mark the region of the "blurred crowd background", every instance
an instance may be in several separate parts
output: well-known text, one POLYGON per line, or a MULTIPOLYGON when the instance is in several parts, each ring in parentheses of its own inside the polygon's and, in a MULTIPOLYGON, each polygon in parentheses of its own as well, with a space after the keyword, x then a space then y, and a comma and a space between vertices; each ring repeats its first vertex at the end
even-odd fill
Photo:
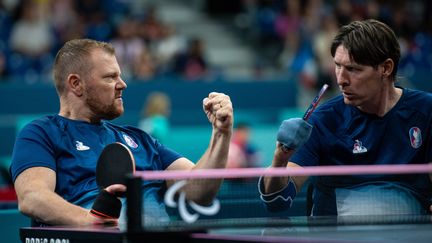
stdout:
POLYGON ((378 19, 390 25, 400 38, 402 48, 401 75, 414 86, 430 88, 422 83, 429 82, 432 65, 432 2, 425 0, 339 0, 232 0, 228 1, 208 0, 166 0, 160 1, 138 0, 1 0, 0 5, 0 81, 26 83, 51 82, 51 67, 56 52, 65 41, 75 38, 92 38, 113 43, 117 50, 118 59, 123 70, 124 79, 130 82, 149 82, 168 77, 183 81, 259 81, 277 78, 295 79, 306 89, 320 88, 323 83, 334 84, 333 65, 329 50, 329 42, 339 27, 353 20, 372 18, 378 19))
POLYGON ((432 1, 421 0, 228 0, 5 0, 0 0, 0 104, 0 167, 7 168, 17 131, 30 120, 41 115, 58 111, 57 97, 52 84, 51 69, 56 52, 66 41, 76 38, 89 38, 110 42, 115 46, 123 77, 129 87, 125 92, 126 114, 116 122, 133 124, 149 130, 168 145, 196 160, 206 146, 209 126, 201 110, 201 99, 211 91, 225 92, 231 96, 235 108, 236 128, 241 128, 235 141, 237 147, 259 152, 258 161, 250 162, 256 166, 264 166, 271 157, 277 130, 281 120, 294 116, 300 117, 322 84, 328 83, 332 88, 327 97, 338 93, 335 83, 333 61, 329 50, 330 42, 340 26, 355 20, 374 18, 384 22, 391 26, 399 37, 402 53, 399 76, 399 82, 404 86, 432 92, 432 1), (162 95, 155 107, 162 107, 160 112, 148 112, 149 97, 154 91, 162 95), (247 129, 242 128, 242 124, 247 124, 247 129))

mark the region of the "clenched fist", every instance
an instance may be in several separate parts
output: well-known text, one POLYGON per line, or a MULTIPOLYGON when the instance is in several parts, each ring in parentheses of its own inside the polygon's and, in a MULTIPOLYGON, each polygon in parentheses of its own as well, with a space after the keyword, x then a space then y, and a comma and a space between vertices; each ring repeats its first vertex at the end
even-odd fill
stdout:
POLYGON ((229 96, 222 93, 212 92, 203 100, 203 108, 209 120, 212 124, 214 129, 216 129, 222 132, 231 132, 233 124, 233 109, 231 101, 229 96))

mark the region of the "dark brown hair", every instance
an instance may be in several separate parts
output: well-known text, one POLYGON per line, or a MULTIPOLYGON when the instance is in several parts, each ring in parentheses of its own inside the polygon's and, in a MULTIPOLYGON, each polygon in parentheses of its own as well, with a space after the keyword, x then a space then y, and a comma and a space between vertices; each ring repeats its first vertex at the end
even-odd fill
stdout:
POLYGON ((348 50, 351 59, 357 63, 363 65, 367 65, 376 68, 388 58, 392 59, 394 63, 394 68, 391 77, 395 80, 401 54, 398 40, 392 29, 387 25, 379 21, 372 19, 361 21, 355 21, 342 27, 334 38, 331 47, 331 55, 334 57, 337 48, 342 45, 348 50))

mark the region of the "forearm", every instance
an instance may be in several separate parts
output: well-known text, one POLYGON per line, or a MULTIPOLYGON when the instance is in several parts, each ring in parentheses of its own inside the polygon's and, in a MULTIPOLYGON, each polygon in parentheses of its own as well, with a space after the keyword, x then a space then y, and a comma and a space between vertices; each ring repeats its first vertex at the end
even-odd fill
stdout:
MULTIPOLYGON (((263 176, 264 189, 264 193, 271 193, 279 191, 287 185, 289 178, 288 176, 281 177, 265 176, 264 178, 263 176)), ((288 165, 288 161, 293 154, 294 154, 295 150, 293 150, 283 151, 280 145, 278 144, 275 150, 274 155, 271 166, 271 168, 286 168, 288 165)))
MULTIPOLYGON (((261 201, 262 200, 265 204, 267 211, 275 212, 285 210, 291 207, 294 199, 304 183, 307 179, 307 177, 292 176, 276 177, 269 177, 261 177, 258 184, 261 201)), ((281 168, 288 168, 287 171, 301 167, 293 162, 287 162, 289 163, 284 163, 286 166, 281 168)), ((276 158, 273 162, 272 165, 276 167, 282 164, 277 162, 277 156, 274 157, 276 158)), ((287 156, 291 156, 288 153, 287 156)))
POLYGON ((228 156, 229 146, 230 141, 231 137, 231 131, 227 131, 223 132, 216 130, 218 129, 213 129, 212 135, 208 146, 205 153, 203 155, 199 160, 194 168, 195 169, 208 169, 221 168, 225 168, 228 156))
POLYGON ((77 206, 71 204, 55 193, 56 175, 54 171, 46 167, 32 167, 22 172, 16 179, 14 183, 15 188, 18 198, 19 208, 22 213, 27 215, 34 219, 50 225, 84 225, 92 223, 91 217, 88 217, 88 211, 77 206))
POLYGON ((92 219, 88 217, 88 210, 72 204, 66 201, 55 193, 48 190, 40 190, 36 191, 30 191, 23 196, 19 201, 19 207, 21 212, 41 222, 51 225, 60 225, 81 226, 91 224, 92 219))
MULTIPOLYGON (((228 154, 229 148, 229 143, 231 136, 231 131, 225 132, 220 132, 214 130, 211 137, 208 147, 206 151, 197 163, 193 169, 214 169, 225 168, 227 161, 228 154)), ((195 201, 199 200, 205 204, 210 203, 216 195, 223 181, 222 177, 217 179, 201 179, 191 180, 188 184, 186 188, 188 198, 194 198, 191 200, 195 201)))
MULTIPOLYGON (((207 97, 203 99, 203 109, 206 114, 209 121, 212 125, 212 133, 209 145, 202 157, 193 167, 193 169, 214 169, 225 168, 227 161, 230 141, 232 133, 233 123, 233 109, 230 97, 222 93, 212 92, 207 97)), ((222 178, 217 179, 208 179, 190 180, 185 187, 187 198, 201 204, 208 204, 212 202, 218 191, 223 180, 222 178)))
MULTIPOLYGON (((312 131, 312 126, 304 120, 299 118, 293 118, 286 120, 284 120, 278 130, 276 146, 271 167, 276 168, 299 167, 297 164, 288 162, 296 150, 302 146, 308 139, 312 131)), ((264 189, 265 194, 277 192, 286 187, 289 181, 290 177, 286 176, 281 177, 263 177, 264 189)), ((299 177, 292 177, 293 181, 298 191, 306 179, 299 177)))

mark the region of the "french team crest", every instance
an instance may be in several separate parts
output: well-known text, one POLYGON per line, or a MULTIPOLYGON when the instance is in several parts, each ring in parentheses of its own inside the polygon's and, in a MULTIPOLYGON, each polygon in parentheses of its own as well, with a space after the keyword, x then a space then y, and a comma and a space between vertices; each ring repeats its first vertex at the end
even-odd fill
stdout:
POLYGON ((135 149, 139 146, 138 145, 129 135, 123 133, 123 135, 122 133, 124 139, 128 146, 134 149, 135 149))
POLYGON ((421 130, 417 127, 412 127, 409 131, 410 142, 412 147, 416 149, 420 147, 422 145, 422 141, 421 130))

